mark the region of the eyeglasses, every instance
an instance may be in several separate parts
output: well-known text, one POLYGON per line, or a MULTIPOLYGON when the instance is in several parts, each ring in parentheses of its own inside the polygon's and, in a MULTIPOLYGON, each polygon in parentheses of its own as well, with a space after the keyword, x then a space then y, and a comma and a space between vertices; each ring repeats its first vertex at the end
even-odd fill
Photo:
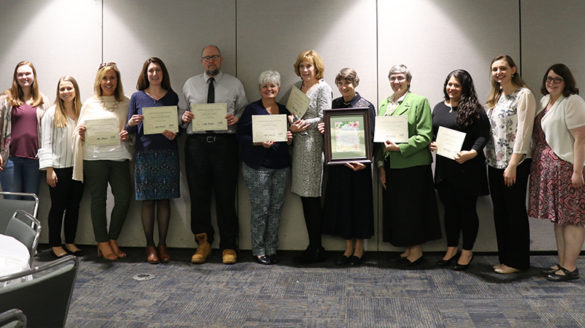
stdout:
POLYGON ((116 63, 114 62, 104 62, 106 63, 101 63, 98 68, 99 69, 101 69, 107 66, 116 66, 116 63))
POLYGON ((546 80, 547 83, 558 84, 562 82, 563 82, 563 78, 557 77, 555 78, 551 77, 547 77, 546 80))
POLYGON ((216 60, 220 58, 222 56, 218 55, 213 55, 211 56, 205 56, 201 57, 202 60, 207 61, 216 60))
POLYGON ((391 81, 395 81, 400 82, 406 79, 406 77, 402 76, 392 76, 394 77, 389 77, 390 82, 391 81))

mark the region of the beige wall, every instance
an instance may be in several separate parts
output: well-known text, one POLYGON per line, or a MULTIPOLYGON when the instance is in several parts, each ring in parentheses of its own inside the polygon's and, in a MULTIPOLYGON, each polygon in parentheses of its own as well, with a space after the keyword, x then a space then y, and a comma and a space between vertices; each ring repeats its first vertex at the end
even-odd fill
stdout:
MULTIPOLYGON (((405 63, 413 72, 412 91, 428 97, 433 106, 442 99, 442 82, 449 71, 459 68, 467 69, 474 78, 480 100, 486 100, 489 89, 488 63, 496 54, 509 53, 522 65, 523 75, 537 95, 543 70, 554 62, 564 62, 572 68, 579 85, 585 84, 585 65, 581 57, 585 51, 584 22, 578 14, 584 12, 585 4, 578 0, 549 1, 541 0, 520 1, 504 0, 480 1, 454 0, 319 0, 276 1, 272 0, 172 0, 163 2, 154 0, 5 0, 0 3, 0 90, 9 87, 15 63, 23 59, 31 60, 36 66, 41 90, 54 101, 57 78, 66 74, 74 75, 80 84, 83 101, 90 96, 96 69, 101 61, 116 61, 121 70, 123 84, 128 97, 133 92, 142 63, 149 56, 160 56, 169 68, 173 87, 180 97, 183 83, 189 77, 201 72, 199 57, 201 48, 210 43, 218 45, 224 56, 223 70, 240 78, 244 84, 249 101, 258 99, 257 76, 265 69, 277 69, 282 75, 282 95, 298 78, 291 67, 301 49, 315 48, 323 57, 326 65, 325 78, 333 88, 335 97, 340 96, 333 84, 336 73, 343 67, 354 67, 362 78, 358 91, 375 105, 391 93, 386 75, 391 65, 405 63)), ((280 248, 285 249, 303 249, 308 242, 299 198, 290 193, 286 199, 280 233, 280 248)), ((190 204, 186 181, 182 176, 181 183, 182 197, 172 201, 172 218, 168 242, 173 247, 194 247, 190 226, 190 204)), ((476 251, 494 251, 496 247, 489 197, 482 197, 478 205, 481 223, 476 251)), ((144 241, 140 218, 140 203, 133 202, 119 242, 124 246, 142 246, 144 241)), ((249 249, 249 201, 247 189, 241 178, 237 195, 240 220, 240 246, 249 249)), ((532 221, 533 250, 555 249, 550 223, 532 221)), ((375 189, 376 234, 368 243, 368 250, 396 250, 381 240, 381 194, 377 183, 375 189)), ((89 196, 83 198, 78 237, 79 244, 92 244, 93 236, 89 215, 89 196)), ((43 180, 41 187, 41 206, 39 217, 45 228, 50 204, 46 184, 43 180)), ((325 248, 343 249, 343 241, 325 236, 325 248)), ((442 250, 446 241, 439 240, 424 246, 428 250, 442 250)), ((47 229, 43 229, 41 242, 48 242, 47 229)))

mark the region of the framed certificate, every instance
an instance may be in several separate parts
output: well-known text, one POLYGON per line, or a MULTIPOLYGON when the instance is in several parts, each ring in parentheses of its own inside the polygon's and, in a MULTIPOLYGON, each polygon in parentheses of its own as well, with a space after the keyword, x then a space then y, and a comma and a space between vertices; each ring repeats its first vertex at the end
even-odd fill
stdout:
POLYGON ((176 106, 160 106, 158 107, 146 107, 142 108, 142 113, 144 117, 143 122, 143 129, 145 135, 155 134, 159 134, 166 130, 173 132, 178 132, 178 121, 177 117, 178 113, 176 106))
POLYGON ((303 117, 307 110, 310 102, 310 98, 297 87, 294 84, 291 88, 291 90, 286 106, 289 111, 299 119, 303 117))
POLYGON ((406 115, 401 115, 399 116, 376 116, 375 121, 374 142, 384 143, 387 139, 395 143, 404 143, 408 142, 409 135, 408 132, 408 119, 406 115))
POLYGON ((120 144, 120 123, 118 118, 107 118, 105 119, 89 119, 85 121, 86 128, 85 139, 85 144, 93 146, 115 146, 120 144))
POLYGON ((226 117, 227 113, 227 103, 212 103, 208 104, 191 104, 191 110, 194 115, 191 126, 194 132, 217 130, 226 130, 228 129, 226 117))
POLYGON ((437 145, 437 155, 439 155, 450 159, 454 159, 455 155, 460 152, 466 135, 466 133, 440 126, 437 133, 436 143, 437 145))
POLYGON ((277 114, 273 115, 252 115, 252 132, 253 142, 256 143, 268 141, 279 142, 287 142, 287 115, 283 114, 277 114))
POLYGON ((339 109, 328 109, 324 110, 325 135, 325 159, 327 165, 344 164, 348 162, 358 162, 367 163, 371 162, 372 150, 369 108, 341 108, 339 109))

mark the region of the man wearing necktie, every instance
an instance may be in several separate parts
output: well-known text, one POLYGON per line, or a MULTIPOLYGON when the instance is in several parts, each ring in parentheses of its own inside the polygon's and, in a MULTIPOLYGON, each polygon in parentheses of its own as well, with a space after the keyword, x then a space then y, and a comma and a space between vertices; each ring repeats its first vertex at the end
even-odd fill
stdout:
POLYGON ((185 145, 185 164, 191 201, 191 228, 198 246, 196 252, 192 257, 192 262, 198 264, 204 263, 209 255, 214 236, 214 230, 211 224, 211 203, 212 193, 215 197, 216 210, 220 241, 219 247, 222 251, 222 261, 226 264, 234 264, 237 259, 238 220, 235 207, 235 195, 238 176, 238 146, 235 136, 237 122, 247 104, 245 93, 242 83, 235 77, 221 72, 222 56, 218 46, 210 45, 203 48, 200 59, 205 72, 190 78, 184 83, 183 92, 188 108, 181 110, 181 127, 186 129, 188 135, 185 145), (227 103, 226 119, 228 130, 193 131, 191 105, 205 103, 227 103))

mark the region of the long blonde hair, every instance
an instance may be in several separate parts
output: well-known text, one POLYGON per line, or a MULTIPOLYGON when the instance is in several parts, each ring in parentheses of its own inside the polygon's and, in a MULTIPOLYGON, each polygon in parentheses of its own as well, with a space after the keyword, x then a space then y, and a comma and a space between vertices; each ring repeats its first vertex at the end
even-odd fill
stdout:
POLYGON ((28 66, 32 69, 34 78, 33 82, 31 86, 31 91, 32 101, 31 106, 36 107, 40 106, 44 104, 43 98, 38 89, 37 77, 36 70, 34 66, 31 62, 27 61, 20 61, 16 66, 14 70, 13 76, 13 80, 11 88, 5 91, 8 100, 11 106, 21 106, 25 101, 24 97, 24 93, 17 81, 17 71, 19 67, 24 66, 28 66))
MULTIPOLYGON (((513 60, 509 55, 499 55, 492 60, 490 64, 490 72, 494 62, 500 60, 505 60, 511 68, 516 68, 516 71, 513 75, 511 81, 514 86, 519 87, 528 87, 519 75, 517 66, 513 60)), ((492 87, 488 99, 486 103, 486 107, 490 109, 494 108, 498 101, 500 97, 502 92, 501 85, 492 78, 491 79, 491 83, 492 87)))
POLYGON ((72 83, 75 91, 75 97, 73 102, 73 106, 75 118, 76 121, 79 115, 82 104, 81 105, 80 94, 78 84, 75 79, 71 76, 64 76, 59 79, 57 86, 55 105, 56 105, 54 119, 54 126, 58 128, 63 128, 67 126, 67 117, 65 111, 66 111, 64 102, 59 96, 59 91, 61 83, 67 81, 72 83))

